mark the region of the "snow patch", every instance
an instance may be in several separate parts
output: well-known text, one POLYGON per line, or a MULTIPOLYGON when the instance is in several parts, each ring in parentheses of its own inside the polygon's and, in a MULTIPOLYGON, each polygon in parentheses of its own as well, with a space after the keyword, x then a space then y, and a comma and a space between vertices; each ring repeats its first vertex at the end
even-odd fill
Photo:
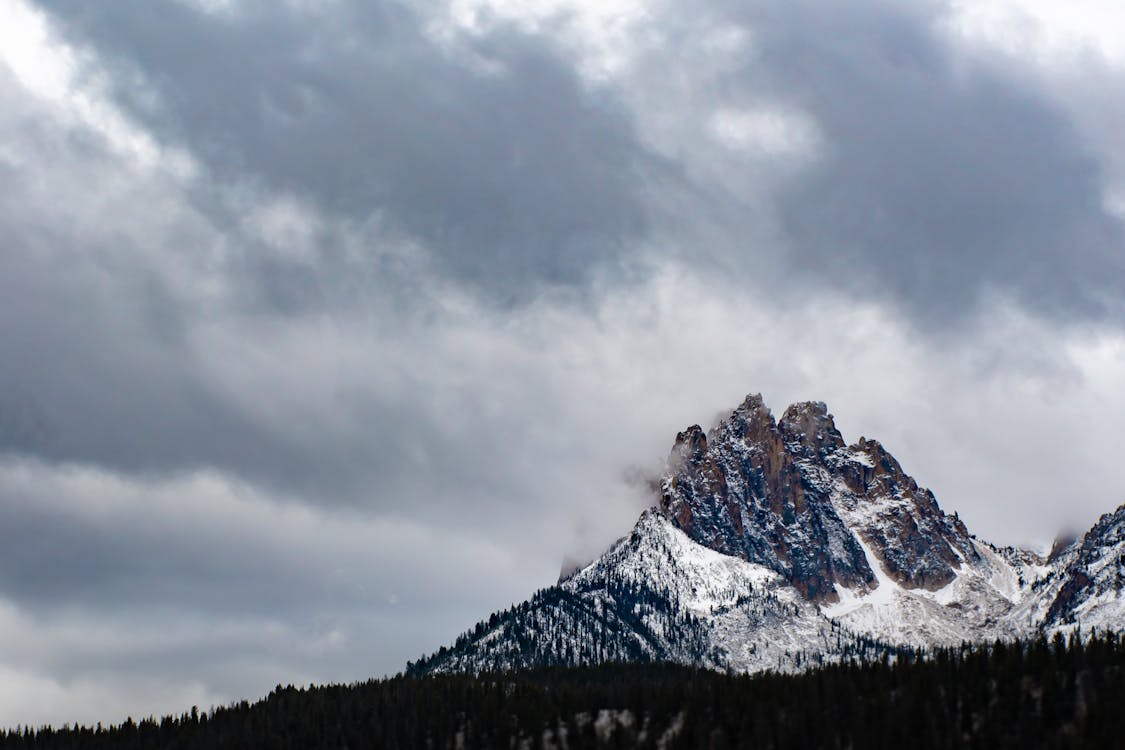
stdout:
POLYGON ((821 611, 830 618, 842 617, 866 606, 877 607, 893 604, 897 593, 902 589, 884 570, 870 547, 857 533, 854 537, 864 553, 868 564, 877 579, 876 587, 869 592, 859 594, 837 584, 836 589, 841 599, 837 604, 821 607, 821 611))

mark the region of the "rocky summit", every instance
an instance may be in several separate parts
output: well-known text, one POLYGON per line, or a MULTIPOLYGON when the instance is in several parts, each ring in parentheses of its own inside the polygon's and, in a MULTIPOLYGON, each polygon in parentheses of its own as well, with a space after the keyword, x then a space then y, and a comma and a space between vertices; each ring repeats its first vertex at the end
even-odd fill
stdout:
POLYGON ((408 666, 412 672, 473 671, 624 661, 670 661, 741 671, 790 671, 847 658, 872 658, 904 648, 1023 637, 1088 628, 1125 629, 1125 506, 1099 520, 1082 538, 1060 544, 1046 558, 1029 550, 994 546, 971 534, 957 516, 943 512, 932 492, 918 484, 878 441, 862 438, 848 446, 823 402, 791 404, 777 420, 759 395, 751 395, 707 432, 696 424, 677 434, 652 508, 644 512, 631 533, 591 563, 579 567, 527 601, 478 624, 451 646, 408 666))
POLYGON ((819 604, 840 601, 839 588, 866 593, 878 585, 875 569, 880 566, 896 583, 911 589, 939 590, 953 580, 963 561, 980 562, 965 525, 942 512, 931 492, 919 486, 876 441, 863 439, 848 447, 823 402, 794 403, 776 422, 759 395, 752 395, 711 431, 710 442, 697 425, 679 434, 672 454, 671 472, 663 483, 660 504, 679 529, 704 546, 763 565, 779 573, 806 598, 819 604))

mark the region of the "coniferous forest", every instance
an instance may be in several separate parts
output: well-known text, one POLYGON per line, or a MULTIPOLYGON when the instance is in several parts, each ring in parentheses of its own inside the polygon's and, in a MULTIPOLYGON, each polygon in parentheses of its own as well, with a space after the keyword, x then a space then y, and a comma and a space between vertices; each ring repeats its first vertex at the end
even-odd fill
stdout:
POLYGON ((72 727, 11 730, 0 735, 0 749, 30 748, 267 748, 271 749, 344 748, 633 748, 1125 748, 1125 638, 1109 634, 934 650, 866 663, 842 663, 799 674, 731 675, 681 666, 654 664, 542 669, 504 674, 405 676, 344 686, 299 688, 279 687, 263 700, 155 719, 131 720, 114 727, 72 727))

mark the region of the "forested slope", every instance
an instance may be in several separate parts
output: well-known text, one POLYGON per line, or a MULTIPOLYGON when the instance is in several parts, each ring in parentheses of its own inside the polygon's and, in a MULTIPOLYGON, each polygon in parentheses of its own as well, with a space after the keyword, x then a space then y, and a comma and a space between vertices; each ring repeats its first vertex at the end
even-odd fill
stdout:
POLYGON ((1034 748, 1125 747, 1121 708, 1125 694, 1125 643, 1111 633, 1086 639, 1072 638, 944 649, 875 662, 837 664, 799 674, 732 675, 680 666, 655 664, 546 669, 499 674, 407 676, 346 686, 277 689, 262 701, 99 729, 71 728, 16 731, 0 735, 0 748, 458 748, 565 748, 622 747, 665 748, 856 748, 879 747, 944 748, 1034 748))

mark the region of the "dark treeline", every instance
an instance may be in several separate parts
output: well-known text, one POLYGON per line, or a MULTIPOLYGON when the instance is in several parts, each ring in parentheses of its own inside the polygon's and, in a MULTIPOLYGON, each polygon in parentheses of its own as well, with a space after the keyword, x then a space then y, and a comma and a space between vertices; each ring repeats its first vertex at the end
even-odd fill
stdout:
POLYGON ((1125 747, 1125 641, 1113 633, 1083 639, 1071 637, 938 650, 870 663, 842 663, 795 675, 736 676, 672 665, 617 665, 547 669, 497 675, 404 676, 346 686, 279 688, 257 704, 242 702, 213 710, 104 728, 71 728, 10 731, 0 736, 0 749, 19 748, 350 748, 588 748, 599 747, 688 748, 1106 748, 1125 747))

